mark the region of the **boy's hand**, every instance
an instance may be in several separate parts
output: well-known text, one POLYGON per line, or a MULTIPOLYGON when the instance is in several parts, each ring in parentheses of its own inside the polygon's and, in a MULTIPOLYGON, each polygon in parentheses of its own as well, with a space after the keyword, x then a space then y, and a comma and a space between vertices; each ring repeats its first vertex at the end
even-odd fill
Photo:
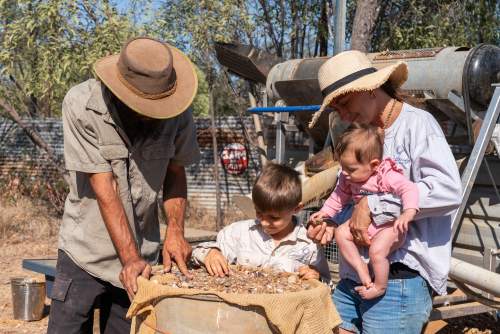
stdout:
POLYGON ((406 209, 395 222, 393 227, 395 232, 406 233, 408 230, 408 223, 412 221, 416 215, 417 211, 416 209, 406 209))
POLYGON ((312 266, 308 266, 307 265, 299 267, 298 273, 301 278, 305 280, 314 279, 319 280, 320 276, 319 272, 312 266))
POLYGON ((223 277, 229 274, 229 270, 227 260, 219 250, 214 248, 209 251, 204 260, 204 264, 207 270, 210 275, 215 276, 223 277))

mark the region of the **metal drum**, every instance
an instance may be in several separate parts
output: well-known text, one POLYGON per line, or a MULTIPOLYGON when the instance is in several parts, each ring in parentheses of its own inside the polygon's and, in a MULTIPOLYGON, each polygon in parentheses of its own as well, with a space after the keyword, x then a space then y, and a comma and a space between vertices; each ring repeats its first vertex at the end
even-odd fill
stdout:
POLYGON ((19 320, 32 321, 39 320, 43 317, 44 304, 46 295, 45 290, 45 282, 34 281, 33 279, 17 277, 18 278, 11 278, 11 287, 14 319, 19 320))
MULTIPOLYGON (((236 333, 241 334, 266 334, 279 333, 272 329, 268 323, 263 309, 259 307, 244 307, 230 304, 225 302, 217 296, 207 295, 200 295, 196 296, 190 296, 172 297, 164 298, 155 305, 155 309, 157 322, 155 328, 158 332, 176 334, 232 334, 236 333)), ((150 326, 154 324, 147 324, 150 326)))

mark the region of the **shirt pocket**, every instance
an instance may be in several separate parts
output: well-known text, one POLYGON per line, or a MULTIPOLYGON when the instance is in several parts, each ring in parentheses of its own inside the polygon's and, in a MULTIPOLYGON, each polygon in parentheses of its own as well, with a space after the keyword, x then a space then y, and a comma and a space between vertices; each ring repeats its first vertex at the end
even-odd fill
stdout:
POLYGON ((259 252, 246 250, 240 250, 238 253, 236 261, 237 261, 237 264, 248 266, 257 267, 262 266, 264 261, 263 262, 263 257, 259 252))
POLYGON ((142 160, 139 168, 141 169, 143 178, 143 195, 150 197, 155 197, 162 188, 166 175, 170 159, 173 157, 175 149, 174 149, 173 145, 165 144, 156 144, 143 148, 141 154, 142 160))
POLYGON ((118 159, 127 159, 129 155, 129 151, 128 151, 127 147, 121 144, 110 144, 106 145, 100 145, 99 150, 103 158, 109 161, 112 161, 118 159))
POLYGON ((148 161, 155 160, 169 160, 174 154, 174 149, 173 145, 165 144, 154 144, 142 150, 142 155, 143 159, 148 161))
POLYGON ((122 200, 128 200, 129 194, 128 169, 129 150, 122 144, 109 144, 107 145, 101 145, 99 149, 101 154, 106 160, 110 162, 115 181, 117 184, 117 189, 122 200))
POLYGON ((291 249, 286 255, 289 259, 294 261, 303 265, 309 265, 314 255, 314 250, 310 248, 312 247, 306 246, 303 247, 291 249))

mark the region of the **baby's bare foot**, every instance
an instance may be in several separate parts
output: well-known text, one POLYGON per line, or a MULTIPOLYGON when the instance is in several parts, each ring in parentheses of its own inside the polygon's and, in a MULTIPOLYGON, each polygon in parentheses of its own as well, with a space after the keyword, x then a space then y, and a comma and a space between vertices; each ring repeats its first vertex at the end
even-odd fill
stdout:
POLYGON ((356 290, 361 297, 362 298, 366 300, 373 299, 383 295, 385 293, 386 289, 383 287, 378 287, 374 284, 371 285, 371 286, 367 288, 363 286, 362 289, 356 289, 356 290))

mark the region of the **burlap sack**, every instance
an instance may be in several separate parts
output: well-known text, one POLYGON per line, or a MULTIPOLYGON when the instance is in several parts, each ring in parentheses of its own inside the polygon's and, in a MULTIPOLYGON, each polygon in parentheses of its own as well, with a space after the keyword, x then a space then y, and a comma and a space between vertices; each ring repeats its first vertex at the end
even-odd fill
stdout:
POLYGON ((298 292, 278 294, 238 294, 210 292, 194 289, 175 288, 160 284, 169 280, 167 275, 154 277, 150 280, 138 277, 138 291, 127 313, 127 317, 132 319, 132 329, 131 334, 154 334, 156 326, 155 304, 164 298, 186 295, 216 295, 226 302, 242 306, 258 306, 264 309, 267 319, 283 334, 290 334, 294 333, 303 334, 331 334, 333 329, 340 324, 341 320, 332 302, 330 288, 317 281, 311 281, 312 289, 298 292), (140 316, 142 323, 137 323, 137 316, 140 316))

